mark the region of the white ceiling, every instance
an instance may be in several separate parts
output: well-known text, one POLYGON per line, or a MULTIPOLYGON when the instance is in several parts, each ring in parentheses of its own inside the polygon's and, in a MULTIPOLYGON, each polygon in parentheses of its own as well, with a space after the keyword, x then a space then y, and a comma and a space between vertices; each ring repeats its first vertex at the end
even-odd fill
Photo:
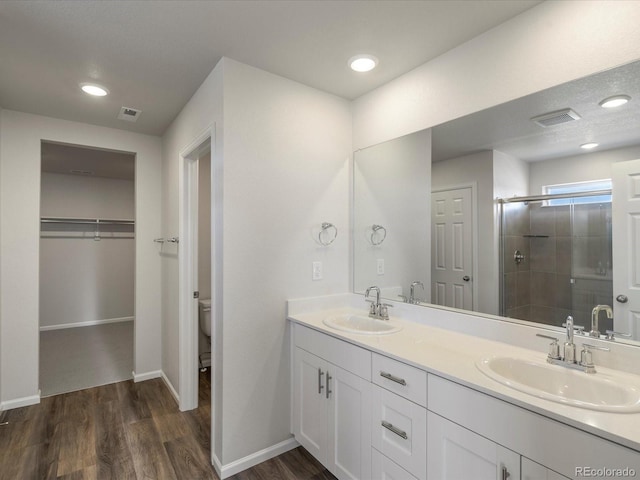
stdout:
POLYGON ((432 129, 433 161, 440 161, 484 150, 495 149, 529 162, 587 153, 579 145, 589 142, 599 142, 599 147, 588 152, 618 148, 639 144, 640 135, 640 61, 577 80, 436 126, 432 129), (581 116, 580 120, 545 128, 539 126, 530 120, 532 117, 570 107, 581 116), (619 94, 625 94, 631 96, 631 101, 623 106, 611 109, 604 109, 597 104, 604 99, 619 94))
POLYGON ((173 1, 60 0, 56 1, 2 0, 0 6, 0 106, 4 108, 156 135, 162 134, 223 55, 348 99, 356 98, 536 5, 540 0, 348 1, 317 0, 173 1), (354 73, 347 68, 347 59, 358 53, 374 54, 380 61, 378 68, 367 74, 354 73), (105 85, 112 94, 104 98, 89 97, 79 91, 78 83, 91 81, 105 85), (136 124, 115 119, 122 106, 143 110, 136 124))

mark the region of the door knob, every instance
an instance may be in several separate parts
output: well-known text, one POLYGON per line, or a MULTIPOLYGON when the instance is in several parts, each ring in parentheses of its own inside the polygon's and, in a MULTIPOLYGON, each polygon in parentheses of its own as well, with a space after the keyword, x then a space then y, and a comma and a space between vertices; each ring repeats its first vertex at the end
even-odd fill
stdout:
POLYGON ((467 282, 470 281, 470 277, 466 275, 464 276, 463 277, 463 281, 467 282))
POLYGON ((627 303, 628 299, 629 298, 625 295, 621 294, 616 297, 616 301, 620 303, 627 303))

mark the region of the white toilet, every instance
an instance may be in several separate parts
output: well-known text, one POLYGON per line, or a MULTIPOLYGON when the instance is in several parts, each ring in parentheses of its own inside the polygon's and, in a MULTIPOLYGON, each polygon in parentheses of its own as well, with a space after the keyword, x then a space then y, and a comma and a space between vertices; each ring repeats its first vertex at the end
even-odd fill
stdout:
POLYGON ((203 357, 210 359, 211 357, 211 299, 199 299, 199 320, 200 328, 204 335, 206 336, 209 347, 209 351, 199 354, 199 363, 201 371, 206 371, 206 368, 203 363, 203 357))

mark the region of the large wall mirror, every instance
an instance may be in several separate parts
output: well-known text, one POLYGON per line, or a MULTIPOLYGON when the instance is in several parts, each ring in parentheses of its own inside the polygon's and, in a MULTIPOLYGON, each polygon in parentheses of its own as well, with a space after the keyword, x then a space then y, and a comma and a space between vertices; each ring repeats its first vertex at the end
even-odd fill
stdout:
POLYGON ((619 331, 616 340, 637 343, 640 339, 640 130, 640 61, 536 93, 429 129, 357 151, 354 155, 353 248, 353 288, 357 294, 376 284, 384 298, 422 305, 443 306, 503 317, 512 322, 536 322, 557 330, 570 314, 588 333, 592 328, 592 309, 599 304, 613 306, 613 319, 603 312, 598 315, 598 330, 604 335, 607 330, 619 331), (603 101, 617 96, 628 102, 608 109, 603 101))

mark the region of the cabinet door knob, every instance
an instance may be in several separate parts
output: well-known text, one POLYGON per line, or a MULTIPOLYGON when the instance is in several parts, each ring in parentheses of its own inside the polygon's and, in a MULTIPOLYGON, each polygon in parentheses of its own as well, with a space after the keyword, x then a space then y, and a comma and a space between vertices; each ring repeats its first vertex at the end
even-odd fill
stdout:
POLYGON ((502 473, 501 480, 507 480, 510 476, 510 474, 505 466, 503 466, 502 469, 502 473))
POLYGON ((324 373, 319 367, 318 369, 318 394, 322 394, 322 390, 324 387, 322 384, 322 377, 324 374, 324 373))

